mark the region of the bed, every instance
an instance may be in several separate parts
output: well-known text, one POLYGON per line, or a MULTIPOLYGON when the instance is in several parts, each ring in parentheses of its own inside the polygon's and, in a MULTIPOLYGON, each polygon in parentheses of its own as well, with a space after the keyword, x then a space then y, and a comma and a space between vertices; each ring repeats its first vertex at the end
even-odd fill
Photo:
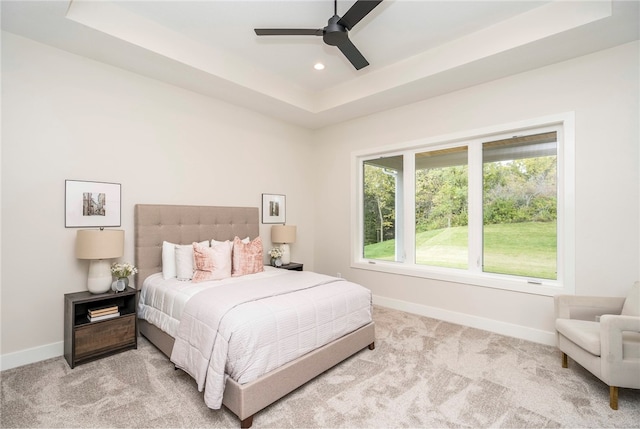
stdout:
MULTIPOLYGON (((164 241, 179 244, 189 244, 214 238, 219 241, 232 240, 236 237, 248 237, 252 239, 259 236, 259 210, 255 207, 235 207, 156 205, 135 205, 135 264, 138 269, 135 285, 140 288, 148 278, 152 280, 162 272, 162 247, 164 241)), ((368 319, 363 325, 264 374, 249 382, 241 383, 228 376, 222 397, 222 404, 239 418, 242 429, 252 426, 254 414, 365 347, 374 350, 374 322, 368 319)), ((176 342, 173 331, 140 318, 138 326, 141 334, 170 358, 176 342)), ((273 269, 274 273, 264 275, 283 275, 286 270, 273 269)))

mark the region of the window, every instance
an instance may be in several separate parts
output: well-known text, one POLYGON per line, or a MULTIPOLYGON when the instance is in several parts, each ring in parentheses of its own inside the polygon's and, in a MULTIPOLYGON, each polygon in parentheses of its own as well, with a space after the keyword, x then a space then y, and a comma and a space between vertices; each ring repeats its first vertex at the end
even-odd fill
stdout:
POLYGON ((556 279, 557 263, 557 131, 483 143, 483 271, 545 279, 556 279))
POLYGON ((399 260, 397 254, 398 242, 396 234, 397 223, 396 212, 402 212, 402 194, 401 187, 403 172, 403 156, 390 156, 364 162, 363 175, 364 192, 363 221, 363 231, 364 241, 363 254, 365 258, 389 260, 395 261, 399 260))
POLYGON ((353 199, 357 207, 355 219, 359 227, 354 237, 353 267, 468 283, 548 295, 573 291, 573 137, 573 115, 565 114, 554 118, 528 121, 520 126, 506 126, 466 133, 453 138, 447 136, 392 149, 354 154, 354 171, 359 172, 353 199))
POLYGON ((468 151, 466 145, 449 149, 428 151, 422 151, 415 154, 415 264, 466 269, 468 262, 468 173, 467 163, 468 151))

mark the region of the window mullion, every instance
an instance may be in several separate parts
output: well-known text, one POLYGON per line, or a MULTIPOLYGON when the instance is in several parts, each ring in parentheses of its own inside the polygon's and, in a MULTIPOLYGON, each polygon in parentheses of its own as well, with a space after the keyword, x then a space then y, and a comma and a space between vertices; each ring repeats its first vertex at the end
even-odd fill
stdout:
POLYGON ((402 215, 404 226, 403 234, 404 240, 403 246, 404 252, 401 256, 401 261, 406 264, 414 265, 415 263, 415 174, 415 156, 414 152, 408 152, 404 154, 404 176, 403 187, 404 209, 402 215))
POLYGON ((482 240, 483 222, 483 181, 482 158, 482 146, 480 141, 474 141, 469 143, 468 150, 468 209, 469 213, 468 217, 469 263, 469 270, 472 272, 483 272, 482 252, 483 244, 482 240))

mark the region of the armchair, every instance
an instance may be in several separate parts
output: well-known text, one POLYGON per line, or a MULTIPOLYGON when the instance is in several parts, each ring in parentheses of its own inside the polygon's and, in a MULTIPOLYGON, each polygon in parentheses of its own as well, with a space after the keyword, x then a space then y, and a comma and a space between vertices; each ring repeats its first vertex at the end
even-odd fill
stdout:
POLYGON ((640 389, 640 282, 636 282, 627 297, 607 297, 558 295, 554 297, 557 339, 557 345, 562 353, 562 367, 568 368, 568 356, 604 382, 610 387, 610 408, 618 410, 618 387, 640 389))

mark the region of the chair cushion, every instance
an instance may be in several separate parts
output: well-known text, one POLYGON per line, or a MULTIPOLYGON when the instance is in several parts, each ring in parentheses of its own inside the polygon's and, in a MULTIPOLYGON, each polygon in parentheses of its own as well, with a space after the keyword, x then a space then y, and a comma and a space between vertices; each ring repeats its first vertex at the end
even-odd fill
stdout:
POLYGON ((597 356, 601 356, 600 335, 600 322, 569 319, 556 319, 556 327, 557 331, 570 340, 593 355, 597 356))
POLYGON ((629 316, 640 316, 640 281, 636 281, 632 287, 628 295, 625 300, 622 310, 621 314, 629 316))

